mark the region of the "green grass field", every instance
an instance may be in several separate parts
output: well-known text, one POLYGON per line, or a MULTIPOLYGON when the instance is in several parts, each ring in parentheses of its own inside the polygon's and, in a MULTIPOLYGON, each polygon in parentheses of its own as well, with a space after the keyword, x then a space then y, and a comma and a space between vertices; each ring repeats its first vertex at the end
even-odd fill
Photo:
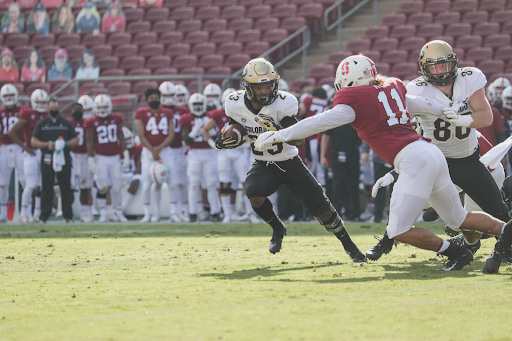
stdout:
MULTIPOLYGON (((492 239, 486 240, 473 263, 460 272, 439 272, 444 260, 434 254, 401 244, 378 262, 360 266, 352 263, 335 237, 316 224, 290 224, 280 253, 273 255, 268 252, 270 227, 263 225, 95 225, 77 225, 1 225, 0 233, 0 340, 344 340, 512 340, 511 308, 512 304, 512 267, 504 264, 497 275, 483 275, 480 271, 494 244, 492 239)), ((381 235, 385 226, 381 224, 348 224, 348 229, 363 252, 375 243, 374 234, 381 235)), ((443 225, 423 224, 442 236, 443 225)))

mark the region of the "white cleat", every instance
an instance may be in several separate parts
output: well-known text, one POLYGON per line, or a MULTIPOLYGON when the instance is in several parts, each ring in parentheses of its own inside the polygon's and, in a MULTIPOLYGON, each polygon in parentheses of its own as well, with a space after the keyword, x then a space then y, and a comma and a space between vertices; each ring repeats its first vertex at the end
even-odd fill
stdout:
POLYGON ((254 214, 249 214, 249 221, 254 224, 258 224, 262 223, 262 220, 254 214))
POLYGON ((118 219, 115 214, 111 214, 107 216, 107 221, 112 222, 118 222, 118 219))
POLYGON ((189 220, 189 215, 188 213, 184 213, 180 215, 179 216, 180 220, 183 222, 189 222, 190 218, 189 220))
POLYGON ((106 216, 102 215, 101 214, 98 221, 99 223, 103 223, 107 222, 107 220, 106 216))
POLYGON ((24 215, 25 216, 21 216, 20 218, 20 222, 24 223, 28 223, 30 222, 30 218, 29 217, 24 215))
POLYGON ((230 223, 232 220, 230 215, 225 215, 223 221, 222 219, 222 223, 230 223))
POLYGON ((36 223, 40 221, 40 217, 38 216, 34 216, 33 218, 33 222, 36 223))
POLYGON ((172 214, 170 217, 170 222, 173 223, 179 223, 184 221, 176 214, 172 214))
POLYGON ((128 221, 128 219, 123 215, 125 214, 120 213, 122 214, 116 214, 117 220, 122 223, 127 223, 128 221))
POLYGON ((93 218, 89 216, 85 216, 79 220, 83 223, 91 223, 93 220, 93 218))
POLYGON ((151 215, 146 215, 139 221, 142 223, 147 223, 151 222, 151 215))
POLYGON ((205 211, 203 211, 198 214, 198 220, 201 221, 208 221, 210 220, 210 216, 209 212, 205 211))
POLYGON ((151 222, 160 222, 160 217, 158 216, 154 216, 151 218, 151 222))
POLYGON ((6 223, 7 221, 7 217, 3 216, 4 215, 0 215, 0 223, 6 223))

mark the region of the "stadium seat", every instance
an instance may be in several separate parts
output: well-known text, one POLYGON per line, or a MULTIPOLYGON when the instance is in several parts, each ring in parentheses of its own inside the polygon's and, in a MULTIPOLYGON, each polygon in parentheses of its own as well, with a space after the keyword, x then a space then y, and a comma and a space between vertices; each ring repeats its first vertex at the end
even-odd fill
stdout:
POLYGON ((51 85, 47 83, 46 84, 40 83, 28 83, 25 89, 25 94, 29 95, 30 96, 33 92, 34 91, 38 89, 42 89, 44 90, 49 94, 51 94, 51 85))
POLYGON ((155 22, 160 21, 167 20, 169 16, 169 9, 164 7, 165 8, 151 8, 147 9, 146 14, 145 12, 144 20, 151 22, 155 22))
POLYGON ((145 44, 141 46, 140 47, 138 54, 139 56, 146 57, 159 56, 163 55, 164 51, 164 45, 156 43, 151 43, 153 44, 145 44))
MULTIPOLYGON (((456 55, 458 59, 460 59, 464 60, 465 54, 465 50, 461 48, 456 48, 458 47, 454 48, 453 47, 454 52, 456 55)), ((417 57, 414 61, 416 62, 418 59, 417 57)))
POLYGON ((198 8, 194 16, 196 19, 205 20, 218 18, 220 14, 220 8, 217 6, 209 6, 205 7, 202 7, 198 8))
POLYGON ((34 47, 29 45, 25 45, 27 46, 19 46, 15 47, 12 51, 14 55, 15 60, 19 63, 18 64, 23 64, 32 50, 34 50, 34 47))
POLYGON ((167 32, 175 31, 177 26, 175 21, 171 20, 164 20, 162 21, 158 21, 153 24, 152 28, 152 32, 159 34, 167 32))
POLYGON ((213 67, 222 65, 224 61, 224 56, 217 54, 215 54, 211 53, 213 54, 203 55, 198 62, 198 66, 203 68, 206 69, 213 67))
POLYGON ((264 31, 265 30, 275 29, 279 28, 279 19, 274 17, 264 17, 266 18, 261 18, 257 20, 253 28, 255 29, 264 31))
POLYGON ((335 74, 336 68, 331 64, 317 64, 311 68, 308 74, 308 78, 309 77, 317 79, 325 77, 331 77, 335 74))
POLYGON ((237 32, 240 31, 247 29, 252 29, 254 24, 254 20, 249 18, 239 18, 231 20, 230 21, 228 27, 229 30, 232 30, 237 32))
POLYGON ((291 84, 290 85, 290 92, 292 92, 299 93, 301 85, 305 83, 309 83, 311 86, 315 86, 316 84, 316 80, 313 78, 298 78, 294 80, 293 80, 291 84))
POLYGON ((208 41, 209 36, 209 32, 203 31, 195 31, 193 32, 188 32, 185 37, 183 41, 184 43, 193 44, 203 43, 208 41))
POLYGON ((467 23, 454 23, 456 24, 452 24, 448 25, 444 33, 445 35, 454 37, 455 38, 459 36, 472 34, 471 33, 472 29, 471 24, 467 23))
POLYGON ((500 33, 500 26, 498 23, 494 22, 483 22, 476 24, 476 25, 473 29, 473 34, 477 35, 484 36, 484 37, 492 34, 496 34, 500 33))
POLYGON ((434 24, 429 24, 421 25, 418 30, 416 34, 416 37, 420 37, 429 38, 430 40, 431 37, 438 36, 442 34, 444 29, 443 25, 439 23, 432 23, 434 24))
POLYGON ((120 58, 129 56, 133 56, 137 55, 138 50, 138 46, 133 44, 123 44, 125 45, 120 45, 115 48, 113 55, 120 57, 120 58))
MULTIPOLYGON (((381 58, 380 61, 384 63, 395 64, 395 63, 406 62, 408 59, 408 52, 404 50, 388 50, 383 53, 381 58)), ((416 54, 413 50, 412 54, 416 54)))
POLYGON ((49 60, 53 61, 55 53, 60 47, 55 45, 48 45, 50 46, 45 46, 41 47, 39 51, 41 55, 42 59, 46 61, 49 60))
POLYGON ((494 73, 504 72, 505 70, 505 62, 502 60, 484 60, 480 62, 479 62, 477 67, 486 75, 490 75, 494 73))
POLYGON ((313 33, 319 33, 323 32, 323 11, 324 13, 323 5, 318 3, 307 3, 300 6, 297 12, 297 16, 301 16, 305 18, 313 33))
POLYGON ((409 37, 401 40, 399 47, 400 50, 413 51, 420 51, 420 50, 426 43, 426 39, 423 37, 409 37))
POLYGON ((289 33, 292 33, 296 31, 306 25, 306 21, 305 18, 301 17, 287 17, 283 19, 282 19, 281 23, 280 28, 288 30, 289 33))
POLYGON ((199 56, 201 56, 210 54, 214 54, 216 49, 216 45, 213 43, 209 42, 206 42, 202 43, 196 44, 192 47, 191 54, 199 56))
POLYGON ((287 30, 283 29, 271 29, 265 31, 261 39, 263 41, 270 42, 268 43, 274 44, 278 43, 285 39, 288 35, 288 34, 287 30))
POLYGON ((500 33, 503 34, 511 35, 512 33, 512 21, 508 22, 503 24, 503 25, 500 33))
POLYGON ((243 48, 243 52, 244 54, 248 54, 252 57, 250 58, 255 58, 257 57, 270 48, 270 43, 266 41, 254 41, 246 44, 244 50, 243 48))
POLYGON ((450 8, 451 4, 449 0, 434 0, 432 1, 428 1, 424 7, 424 11, 427 12, 434 13, 438 13, 448 11, 450 8))
POLYGON ((272 16, 278 18, 286 18, 295 16, 297 12, 297 5, 293 4, 288 4, 284 3, 286 4, 280 4, 274 7, 272 11, 272 16))
POLYGON ((387 26, 372 26, 374 27, 369 27, 365 30, 364 37, 365 38, 372 39, 377 39, 387 37, 389 34, 389 27, 387 26))
POLYGON ((76 45, 80 43, 80 34, 70 34, 64 33, 59 35, 55 43, 55 45, 62 47, 66 48, 64 47, 71 45, 76 45))
POLYGON ((206 70, 206 74, 215 75, 231 75, 232 73, 231 68, 227 66, 215 66, 210 68, 209 68, 206 70))
POLYGON ((203 31, 212 32, 226 29, 228 24, 226 19, 208 19, 203 25, 202 29, 203 31))
POLYGON ((184 55, 186 55, 190 53, 191 48, 190 44, 184 43, 176 43, 178 44, 169 45, 166 50, 165 55, 167 55, 173 57, 184 55))
POLYGON ((373 43, 372 48, 373 49, 382 52, 389 50, 392 50, 397 49, 398 45, 398 39, 394 38, 384 38, 377 40, 373 43))
POLYGON ((178 70, 176 68, 172 68, 168 67, 170 68, 164 68, 156 69, 153 74, 156 75, 176 75, 178 74, 178 70))
POLYGON ((465 49, 467 48, 478 47, 482 46, 483 40, 481 36, 471 35, 464 35, 466 36, 461 36, 456 39, 455 47, 465 49))
POLYGON ((476 48, 471 48, 467 51, 466 56, 466 60, 471 61, 479 61, 492 59, 493 55, 493 49, 489 47, 474 47, 476 48))
POLYGON ((152 72, 150 69, 146 68, 139 68, 135 69, 132 69, 128 70, 127 75, 130 76, 149 76, 153 73, 152 72))
POLYGON ((180 7, 173 9, 169 19, 174 20, 178 22, 180 21, 193 19, 195 11, 194 8, 190 7, 180 7))
MULTIPOLYGON (((199 92, 203 90, 201 89, 199 88, 199 84, 198 80, 192 80, 187 83, 186 86, 190 93, 199 92)), ((209 80, 203 79, 202 86, 203 89, 206 85, 211 83, 211 81, 209 80)))
POLYGON ((165 32, 161 34, 157 42, 165 45, 171 45, 180 43, 183 41, 184 35, 182 32, 172 31, 168 32, 165 32))
POLYGON ((510 45, 511 41, 511 39, 510 35, 506 34, 496 34, 494 35, 490 35, 485 38, 483 46, 488 47, 490 47, 494 49, 504 46, 510 45))
POLYGON ((132 41, 131 40, 132 37, 130 33, 122 32, 117 32, 110 34, 108 38, 107 43, 108 44, 116 46, 119 45, 128 44, 132 41))
POLYGON ((190 67, 198 65, 197 64, 197 60, 198 60, 197 56, 191 55, 181 55, 174 58, 172 65, 172 67, 174 67, 180 70, 186 67, 190 67))
POLYGON ((254 6, 250 6, 246 12, 245 17, 254 19, 263 18, 270 16, 271 12, 271 6, 267 5, 258 5, 254 6))
POLYGON ((449 11, 445 12, 441 12, 439 13, 435 16, 434 23, 436 23, 446 25, 460 22, 461 18, 461 14, 459 12, 455 11, 449 11))
POLYGON ((507 61, 506 70, 505 72, 510 73, 512 72, 512 61, 509 61, 508 63, 507 61))
MULTIPOLYGON (((355 54, 348 50, 343 50, 345 51, 340 51, 334 52, 329 55, 327 63, 334 65, 335 65, 336 68, 342 60, 352 55, 355 54)), ((363 51, 365 50, 361 50, 359 51, 363 51)))
POLYGON ((213 5, 223 7, 233 6, 237 5, 238 0, 213 0, 213 5))
MULTIPOLYGON (((25 92, 25 85, 22 83, 14 83, 14 85, 18 91, 18 93, 19 95, 23 95, 25 92)), ((27 95, 29 95, 28 93, 27 95)))
POLYGON ((109 56, 112 54, 112 46, 110 45, 96 45, 91 47, 91 49, 94 51, 95 57, 96 58, 102 57, 109 56))
POLYGON ((380 25, 385 26, 393 27, 394 26, 404 24, 406 23, 406 18, 407 18, 406 14, 402 13, 393 13, 385 16, 382 20, 380 25))
POLYGON ((187 4, 189 7, 198 8, 210 6, 212 5, 212 0, 188 0, 188 4, 187 4))
POLYGON ((209 41, 217 44, 225 42, 233 41, 235 37, 235 32, 231 30, 222 30, 220 31, 212 32, 209 41))
POLYGON ((86 46, 89 47, 105 44, 106 40, 106 36, 104 33, 100 33, 96 34, 87 33, 83 35, 81 44, 86 46))
MULTIPOLYGON (((32 36, 30 43, 30 45, 35 46, 33 47, 38 48, 42 46, 53 45, 55 41, 55 35, 53 34, 47 34, 37 33, 32 36)), ((1 42, 0 40, 0 44, 1 46, 1 42)))
POLYGON ((97 58, 97 61, 100 67, 100 70, 114 69, 118 67, 119 61, 119 57, 115 56, 107 56, 105 57, 101 57, 97 58))
POLYGON ((147 32, 150 30, 150 22, 146 21, 139 21, 137 22, 132 22, 128 23, 126 30, 126 32, 134 34, 138 33, 147 32))
POLYGON ((434 17, 432 13, 428 12, 420 12, 416 13, 412 13, 408 16, 407 23, 407 24, 419 26, 420 25, 429 24, 433 23, 434 17))
POLYGON ((118 67, 124 69, 129 70, 127 69, 141 68, 145 65, 145 61, 144 57, 137 55, 132 55, 122 58, 122 59, 118 67))
POLYGON ((509 22, 511 17, 512 17, 512 9, 508 9, 506 10, 493 12, 489 21, 491 22, 495 22, 500 23, 500 24, 509 22))
POLYGON ((145 66, 146 68, 155 69, 165 68, 170 67, 171 63, 171 57, 170 57, 166 55, 155 55, 157 56, 152 56, 147 59, 145 66))
POLYGON ((261 34, 261 30, 248 29, 246 30, 239 31, 235 39, 235 41, 243 43, 247 43, 252 41, 256 41, 260 40, 261 34))
POLYGON ((245 7, 241 6, 230 6, 228 7, 224 7, 222 10, 220 17, 221 19, 225 19, 229 20, 244 17, 245 15, 245 7))
POLYGON ((488 21, 489 15, 488 11, 484 11, 480 10, 481 11, 475 11, 467 12, 463 15, 462 20, 463 23, 469 23, 473 25, 480 23, 482 23, 488 21))
POLYGON ((17 46, 21 46, 28 45, 29 41, 29 35, 27 34, 18 34, 15 33, 7 35, 4 39, 4 45, 10 47, 11 49, 17 46))
POLYGON ((409 25, 400 25, 394 26, 390 33, 389 37, 394 38, 401 39, 403 38, 415 36, 416 30, 416 26, 408 24, 409 25))
POLYGON ((238 5, 244 6, 248 7, 256 5, 261 5, 263 4, 263 0, 238 0, 238 5))
POLYGON ((478 0, 456 0, 452 2, 451 10, 464 13, 465 12, 471 11, 477 8, 478 6, 478 0))
POLYGON ((371 45, 371 40, 366 38, 360 38, 358 39, 354 39, 349 41, 346 46, 346 49, 351 51, 355 51, 355 53, 358 53, 359 51, 366 50, 370 49, 371 45))
POLYGON ((144 9, 142 8, 125 8, 127 9, 123 9, 125 16, 127 22, 138 21, 139 21, 143 20, 144 16, 144 9))
MULTIPOLYGON (((366 50, 364 51, 360 51, 360 55, 361 54, 369 58, 376 63, 381 61, 381 52, 373 50, 366 50)), ((337 64, 339 64, 339 60, 338 62, 337 64)), ((330 64, 335 64, 333 63, 332 63, 330 64)), ((337 68, 338 65, 336 65, 337 68)))
POLYGON ((506 7, 506 0, 481 0, 480 3, 479 9, 489 11, 493 11, 502 9, 506 7))
POLYGON ((191 74, 200 75, 204 74, 204 68, 196 66, 192 66, 194 67, 187 67, 180 70, 180 74, 191 74))
POLYGON ((395 77, 400 78, 414 74, 418 71, 419 67, 420 66, 416 63, 408 62, 402 62, 394 64, 389 73, 389 75, 395 77))
POLYGON ((334 84, 335 78, 334 76, 329 76, 331 77, 323 77, 319 79, 318 78, 317 85, 320 86, 327 84, 331 86, 335 85, 334 84))
POLYGON ((400 7, 398 11, 400 13, 408 14, 421 12, 423 10, 424 4, 422 1, 408 1, 400 4, 400 7))
POLYGON ((72 45, 74 46, 70 46, 66 47, 67 52, 68 56, 68 59, 72 60, 79 59, 81 58, 82 54, 85 49, 85 46, 83 45, 72 45))
POLYGON ((156 43, 157 39, 157 34, 153 32, 143 32, 141 33, 137 33, 133 38, 132 44, 141 45, 141 44, 145 44, 156 43))
POLYGON ((497 60, 503 60, 507 62, 511 60, 512 60, 512 46, 505 46, 498 48, 495 54, 494 58, 497 60))
POLYGON ((243 48, 243 44, 239 42, 236 42, 230 41, 228 42, 220 43, 217 49, 217 54, 224 55, 236 54, 241 53, 243 48))
POLYGON ((189 20, 181 21, 178 25, 177 30, 184 33, 192 32, 201 30, 202 22, 201 20, 195 19, 191 19, 189 20))
POLYGON ((386 63, 379 62, 381 63, 376 63, 377 74, 378 73, 379 73, 383 75, 388 76, 389 74, 390 68, 391 70, 390 64, 386 63))
POLYGON ((226 59, 225 60, 225 64, 230 66, 234 71, 241 69, 251 60, 251 57, 247 54, 236 54, 234 55, 228 55, 226 59))
POLYGON ((114 81, 116 82, 112 82, 107 85, 107 92, 110 96, 114 96, 130 94, 131 86, 130 82, 122 81, 114 81))

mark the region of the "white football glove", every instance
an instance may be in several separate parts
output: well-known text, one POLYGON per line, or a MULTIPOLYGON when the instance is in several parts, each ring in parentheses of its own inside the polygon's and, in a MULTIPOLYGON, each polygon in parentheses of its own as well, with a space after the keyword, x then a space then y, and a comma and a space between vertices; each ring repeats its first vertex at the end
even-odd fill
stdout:
POLYGON ((443 118, 451 124, 457 126, 465 127, 469 127, 473 121, 472 114, 460 115, 452 108, 444 108, 443 111, 444 111, 443 118))
POLYGON ((390 173, 386 173, 383 177, 379 178, 375 183, 372 189, 372 197, 376 197, 377 194, 380 187, 386 187, 393 183, 395 179, 394 178, 390 173))
POLYGON ((255 149, 258 150, 263 150, 271 147, 273 143, 282 142, 286 142, 282 139, 280 131, 268 131, 259 135, 257 139, 255 140, 254 145, 255 149))
POLYGON ((129 168, 130 166, 130 159, 129 152, 128 150, 124 150, 123 153, 123 160, 122 167, 125 168, 129 168))
POLYGON ((89 172, 91 173, 95 173, 96 169, 95 162, 95 158, 93 157, 88 157, 88 162, 89 172))
POLYGON ((55 146, 55 150, 58 151, 59 151, 63 150, 66 144, 66 142, 62 139, 60 138, 56 140, 54 146, 55 146))

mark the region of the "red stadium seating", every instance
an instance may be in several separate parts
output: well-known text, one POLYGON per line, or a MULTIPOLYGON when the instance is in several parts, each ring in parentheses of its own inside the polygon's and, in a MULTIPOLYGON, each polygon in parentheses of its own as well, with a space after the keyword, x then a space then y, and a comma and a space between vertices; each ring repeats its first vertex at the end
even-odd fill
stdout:
POLYGON ((287 17, 283 19, 282 19, 280 27, 287 30, 291 33, 296 31, 306 25, 306 21, 305 18, 301 17, 287 17))
POLYGON ((372 44, 372 49, 383 52, 388 50, 392 50, 397 49, 398 45, 398 39, 394 38, 383 38, 374 42, 373 46, 372 44))
POLYGON ((127 44, 123 45, 120 45, 115 48, 113 55, 120 57, 120 58, 129 56, 133 56, 137 55, 138 50, 138 46, 133 44, 127 44))
POLYGON ((206 7, 202 7, 197 9, 195 16, 196 19, 205 20, 218 18, 220 14, 220 7, 216 6, 210 6, 206 7))
POLYGON ((144 15, 144 20, 151 22, 155 22, 160 21, 167 20, 169 16, 169 9, 167 8, 149 8, 146 12, 145 17, 144 15))
POLYGON ((115 56, 105 56, 107 57, 103 57, 97 58, 97 61, 100 67, 100 70, 114 69, 118 67, 119 63, 119 57, 115 56))
POLYGON ((154 71, 154 75, 177 75, 178 73, 178 72, 176 68, 159 68, 161 69, 157 69, 154 71))
POLYGON ((186 20, 179 22, 177 30, 184 33, 192 32, 201 30, 202 23, 201 20, 195 19, 188 19, 190 20, 186 20))
POLYGON ((465 12, 471 11, 478 7, 478 1, 476 0, 455 0, 452 4, 451 9, 452 11, 465 12))
POLYGON ((171 63, 171 57, 164 55, 158 55, 156 56, 152 56, 147 59, 145 67, 147 68, 154 69, 158 69, 170 67, 171 63))
POLYGON ((445 25, 456 23, 460 22, 461 18, 461 14, 459 12, 455 11, 450 11, 452 12, 441 12, 436 15, 433 23, 437 23, 445 25))
POLYGON ((254 24, 254 20, 249 18, 237 18, 230 21, 228 26, 228 30, 239 31, 247 29, 252 29, 254 24))
POLYGON ((430 37, 438 36, 442 34, 444 29, 443 25, 439 23, 435 23, 431 24, 427 24, 420 26, 416 34, 417 37, 432 38, 430 37))
POLYGON ((143 32, 135 35, 133 38, 132 44, 141 45, 141 44, 145 44, 156 43, 157 39, 157 34, 153 32, 143 32))
POLYGON ((420 12, 423 10, 424 4, 422 1, 409 1, 401 3, 399 10, 400 13, 404 13, 407 14, 420 12))
POLYGON ((217 54, 226 55, 236 54, 241 53, 243 48, 243 44, 239 42, 238 42, 228 41, 230 42, 225 42, 220 44, 217 49, 217 54))
POLYGON ((245 13, 245 7, 241 6, 232 6, 228 7, 224 7, 221 13, 220 18, 223 19, 227 19, 227 20, 239 18, 244 17, 245 13))
POLYGON ((213 67, 222 65, 224 61, 224 56, 217 54, 210 54, 206 55, 203 55, 200 59, 198 63, 198 66, 203 68, 205 69, 213 67))
POLYGON ((407 18, 406 14, 402 13, 394 13, 392 14, 386 15, 382 20, 381 25, 386 26, 392 27, 393 26, 404 24, 406 23, 406 18, 407 18))
MULTIPOLYGON (((33 47, 38 48, 42 46, 53 45, 55 41, 55 35, 50 33, 51 34, 47 34, 37 33, 32 36, 30 43, 30 45, 35 46, 33 47)), ((0 45, 1 43, 1 38, 0 40, 0 45)))
POLYGON ((68 59, 73 60, 80 59, 84 50, 85 50, 85 46, 81 45, 72 45, 74 46, 69 46, 66 48, 68 56, 68 59))
POLYGON ((95 45, 97 46, 93 46, 90 48, 94 51, 95 57, 96 58, 102 57, 109 56, 112 54, 112 46, 110 45, 95 45))
POLYGON ((188 6, 196 8, 205 7, 212 5, 212 0, 188 0, 188 6))
POLYGON ((178 44, 169 45, 166 50, 165 55, 173 57, 190 54, 189 53, 191 49, 191 48, 190 44, 184 43, 176 43, 178 44))
POLYGON ((151 44, 147 44, 141 45, 139 51, 138 55, 144 57, 160 56, 163 55, 165 47, 161 44, 153 43, 151 44))
POLYGON ((292 92, 299 93, 300 91, 300 86, 305 83, 309 83, 310 85, 315 86, 316 84, 316 80, 313 78, 297 78, 299 79, 295 79, 290 85, 290 91, 292 92))
POLYGON ((313 66, 310 70, 308 76, 309 77, 317 79, 325 77, 332 77, 335 73, 335 67, 331 64, 320 64, 313 66))
POLYGON ((420 50, 426 43, 426 39, 423 37, 409 37, 401 40, 399 47, 400 50, 413 51, 420 51, 420 50))
POLYGON ((288 34, 287 30, 283 29, 269 29, 271 30, 266 30, 263 34, 261 40, 264 41, 268 42, 272 44, 276 44, 285 39, 288 35, 288 34))
POLYGON ((255 29, 264 31, 265 30, 275 29, 279 28, 279 19, 278 19, 274 17, 263 17, 265 18, 261 18, 256 21, 253 28, 255 29))
POLYGON ((116 82, 112 82, 107 85, 107 91, 110 96, 114 96, 123 95, 129 94, 131 89, 131 85, 129 82, 119 81, 114 81, 116 82))
MULTIPOLYGON (((359 53, 369 58, 376 63, 381 61, 381 52, 373 50, 365 50, 367 51, 362 51, 359 53)), ((338 61, 335 66, 337 67, 339 63, 338 61)))
POLYGON ((27 34, 9 34, 4 39, 4 45, 8 46, 11 48, 13 48, 17 46, 21 46, 28 45, 29 41, 29 35, 27 34))
POLYGON ((250 58, 255 58, 262 54, 262 53, 270 48, 270 43, 266 41, 254 41, 246 44, 244 50, 243 48, 243 52, 244 54, 248 54, 252 57, 250 58))
POLYGON ((492 58, 493 56, 493 51, 491 48, 487 47, 476 47, 474 48, 470 48, 467 53, 466 56, 466 60, 471 61, 477 61, 488 60, 492 58))
POLYGON ((169 18, 169 19, 177 21, 177 22, 185 20, 189 20, 193 18, 195 13, 194 8, 190 7, 178 7, 174 9, 173 10, 169 18))
POLYGON ((347 50, 343 51, 334 52, 330 54, 327 62, 336 66, 337 67, 342 60, 354 54, 350 51, 347 50))
POLYGON ((180 43, 183 41, 184 35, 182 32, 170 31, 172 32, 165 32, 161 34, 157 42, 165 45, 171 45, 180 43))
POLYGON ((414 36, 416 32, 416 27, 413 25, 398 25, 394 27, 393 28, 389 36, 389 37, 394 38, 400 39, 408 37, 414 36))
POLYGON ((416 63, 408 62, 400 62, 402 63, 398 63, 394 64, 389 73, 390 75, 395 77, 400 78, 414 74, 418 71, 419 67, 420 66, 416 63))
POLYGON ((449 10, 451 5, 450 1, 448 0, 435 0, 427 2, 427 3, 424 8, 424 12, 437 13, 444 12, 449 10))
POLYGON ((226 29, 228 24, 226 19, 211 19, 206 21, 203 25, 202 29, 203 31, 212 32, 226 29))
POLYGON ((103 33, 94 34, 88 33, 83 35, 81 44, 90 47, 103 44, 106 42, 106 35, 103 33))
POLYGON ((225 61, 225 64, 230 66, 233 70, 238 70, 243 68, 251 59, 250 55, 244 54, 237 54, 233 55, 228 55, 225 61))
POLYGON ((43 60, 48 61, 53 61, 55 53, 60 47, 55 45, 48 45, 50 46, 45 46, 41 47, 39 51, 43 60))
POLYGON ((206 70, 206 74, 217 75, 231 75, 232 73, 231 68, 227 66, 214 66, 216 67, 212 67, 206 70))
POLYGON ((214 54, 216 49, 216 45, 213 43, 208 42, 204 42, 204 43, 195 44, 192 49, 191 54, 198 56, 200 56, 214 54))
POLYGON ((115 46, 120 45, 129 44, 131 41, 132 37, 130 33, 118 32, 114 33, 113 33, 108 37, 107 44, 115 46))
POLYGON ((482 46, 483 40, 481 36, 471 35, 464 35, 466 36, 461 36, 457 38, 455 45, 455 47, 461 48, 464 49, 474 47, 478 47, 482 46))
MULTIPOLYGON (((381 58, 380 61, 386 63, 393 64, 395 63, 406 62, 408 58, 408 52, 404 50, 388 50, 383 53, 381 58)), ((411 53, 414 54, 414 52, 411 53)))
POLYGON ((346 46, 346 49, 351 51, 355 51, 356 53, 359 51, 366 50, 370 49, 371 44, 371 40, 366 38, 358 38, 360 39, 355 39, 348 42, 346 46))
POLYGON ((490 35, 485 38, 483 46, 488 47, 495 48, 493 49, 498 48, 504 46, 510 45, 511 41, 511 39, 510 35, 506 34, 496 34, 494 35, 490 35))
POLYGON ((512 21, 508 22, 503 24, 503 25, 500 33, 503 34, 511 35, 512 33, 512 21))
POLYGON ((140 21, 138 22, 134 22, 128 23, 126 30, 126 32, 136 34, 134 33, 148 32, 150 29, 150 22, 146 21, 140 21))
POLYGON ((183 41, 184 43, 193 44, 203 43, 208 41, 209 36, 209 32, 203 31, 194 31, 196 32, 191 32, 187 33, 183 41))
POLYGON ((316 3, 307 3, 300 6, 297 12, 297 16, 301 16, 305 18, 313 33, 320 33, 323 29, 323 15, 324 9, 322 4, 316 3))
POLYGON ((444 33, 446 35, 456 37, 471 34, 472 29, 471 24, 467 23, 454 23, 456 24, 452 24, 448 25, 444 33))
POLYGON ((247 11, 245 15, 245 17, 255 19, 268 17, 271 13, 271 6, 267 5, 258 5, 254 6, 251 6, 247 11))
POLYGON ((180 74, 195 74, 200 75, 204 74, 204 68, 196 66, 192 67, 188 67, 184 68, 180 71, 180 74))
POLYGON ((172 65, 172 67, 174 67, 180 70, 186 67, 192 67, 197 65, 197 56, 191 55, 181 55, 174 58, 172 65))
POLYGON ((213 0, 213 5, 222 7, 233 6, 237 5, 238 0, 213 0))
POLYGON ((144 17, 144 9, 142 8, 125 8, 124 11, 125 17, 127 22, 144 20, 143 19, 144 17))
POLYGON ((238 5, 249 7, 255 5, 261 5, 263 4, 263 0, 238 0, 238 5))
POLYGON ((293 4, 280 4, 276 6, 275 6, 272 12, 272 16, 278 18, 286 18, 295 16, 297 12, 297 5, 293 4))
POLYGON ((484 61, 479 62, 477 67, 485 74, 490 74, 502 72, 505 70, 505 62, 502 60, 484 60, 484 61))
POLYGON ((119 68, 126 69, 142 68, 144 66, 145 62, 145 61, 144 57, 136 55, 133 55, 125 57, 120 61, 119 68))
POLYGON ((489 13, 486 11, 479 10, 481 11, 476 11, 466 12, 463 16, 462 18, 462 22, 466 23, 475 24, 482 23, 487 21, 489 17, 489 13))
POLYGON ((162 33, 166 32, 170 32, 176 30, 176 22, 172 20, 165 20, 161 21, 158 21, 153 24, 152 28, 152 32, 159 34, 162 33))
POLYGON ((256 41, 260 40, 261 34, 261 30, 248 29, 246 30, 239 31, 235 39, 235 41, 243 43, 247 43, 252 41, 256 41))
POLYGON ((132 69, 128 70, 127 75, 130 76, 149 76, 152 74, 151 69, 145 68, 138 68, 136 69, 132 69))
MULTIPOLYGON (((476 24, 476 25, 473 29, 473 34, 483 36, 491 35, 492 34, 496 34, 500 33, 500 26, 498 23, 494 22, 483 22, 476 24)), ((504 33, 506 32, 501 32, 504 33)))
POLYGON ((505 46, 497 49, 497 50, 494 57, 497 60, 503 60, 507 62, 511 60, 512 60, 512 46, 505 46))
POLYGON ((495 11, 491 16, 490 21, 493 22, 501 23, 505 23, 509 22, 511 17, 512 17, 512 10, 510 9, 506 9, 508 10, 499 11, 495 11))
POLYGON ((407 23, 407 24, 416 25, 416 26, 433 23, 434 17, 432 13, 428 12, 419 12, 417 13, 412 13, 408 16, 407 23))
POLYGON ((365 30, 364 37, 370 39, 377 39, 387 37, 389 34, 389 30, 388 26, 372 26, 374 27, 369 27, 365 30))
POLYGON ((24 91, 25 91, 25 94, 30 95, 37 89, 42 89, 46 91, 49 95, 51 92, 51 85, 47 83, 46 84, 38 83, 28 83, 28 84, 24 91))
POLYGON ((64 48, 69 45, 75 45, 80 43, 80 34, 69 34, 65 33, 59 35, 55 43, 55 45, 57 45, 64 48))
POLYGON ((489 11, 499 10, 502 9, 506 7, 506 1, 504 0, 481 0, 480 3, 479 9, 489 11))

